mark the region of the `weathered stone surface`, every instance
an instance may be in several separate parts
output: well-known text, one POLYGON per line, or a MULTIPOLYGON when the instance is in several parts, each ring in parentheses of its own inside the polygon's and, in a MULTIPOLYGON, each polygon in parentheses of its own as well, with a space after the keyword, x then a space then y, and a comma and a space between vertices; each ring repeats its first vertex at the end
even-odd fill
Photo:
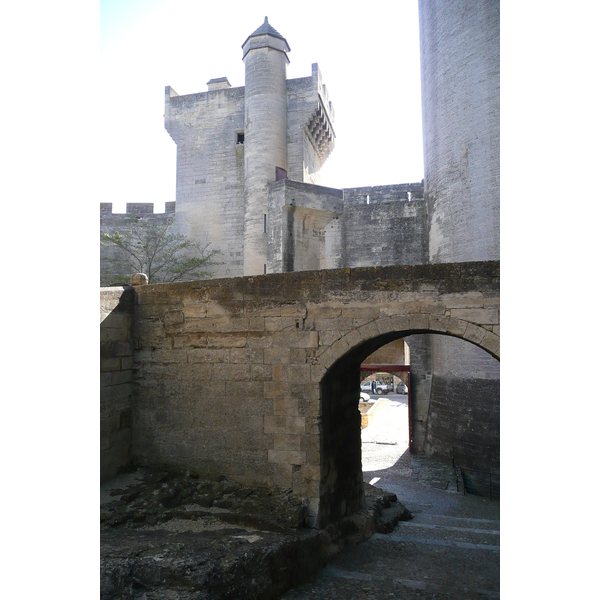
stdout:
MULTIPOLYGON (((368 486, 366 509, 323 530, 306 529, 306 524, 310 517, 311 507, 289 491, 242 486, 222 477, 206 479, 191 471, 133 469, 109 482, 101 491, 101 558, 100 597, 104 600, 132 598, 142 589, 148 597, 177 597, 182 599, 239 598, 274 600, 292 586, 305 580, 347 545, 366 540, 374 533, 391 531, 398 520, 409 520, 412 516, 394 495, 368 486)), ((318 483, 320 473, 303 466, 302 480, 307 488, 318 483)), ((292 482, 292 468, 288 465, 288 481, 292 482)))
POLYGON ((301 465, 305 464, 306 454, 300 451, 284 450, 268 450, 268 458, 269 462, 278 463, 283 463, 291 465, 301 465))
POLYGON ((132 287, 101 289, 100 299, 101 311, 100 336, 100 410, 101 482, 116 475, 119 469, 128 465, 131 459, 131 448, 132 424, 131 419, 133 388, 132 382, 133 350, 131 330, 133 322, 134 294, 132 287))
POLYGON ((142 273, 137 273, 130 276, 130 284, 133 286, 147 285, 148 283, 148 277, 146 274, 142 273))
MULTIPOLYGON (((336 364, 345 363, 337 380, 332 382, 329 402, 343 404, 341 423, 352 420, 356 365, 366 351, 403 333, 440 331, 474 343, 497 357, 499 265, 457 262, 498 257, 498 2, 491 2, 481 11, 464 2, 460 11, 439 5, 422 6, 423 57, 423 102, 426 180, 423 184, 332 190, 317 187, 320 165, 334 146, 333 110, 316 64, 309 77, 286 81, 287 42, 267 29, 245 41, 246 87, 232 89, 225 78, 210 80, 207 93, 180 96, 168 87, 165 93, 165 125, 178 147, 177 229, 215 243, 226 255, 217 273, 224 277, 265 272, 376 264, 377 270, 350 269, 275 277, 264 276, 190 283, 182 287, 139 286, 136 305, 143 308, 155 302, 167 307, 158 324, 147 325, 144 334, 123 337, 120 328, 101 333, 101 357, 121 357, 128 347, 159 352, 204 346, 217 349, 273 348, 270 364, 277 366, 277 349, 306 350, 305 361, 282 358, 281 364, 310 364, 311 383, 318 386, 336 364), (341 314, 335 328, 323 321, 338 319, 334 314, 309 315, 305 304, 316 305, 326 300, 334 305, 356 302, 387 305, 389 315, 429 317, 428 321, 410 318, 406 329, 398 322, 380 322, 379 335, 355 330, 369 321, 341 314), (297 336, 281 322, 269 321, 270 330, 291 335, 251 337, 249 331, 264 331, 265 317, 243 322, 239 317, 272 305, 271 301, 298 304, 297 336), (439 296, 481 293, 485 300, 483 308, 465 302, 445 306, 439 296), (206 313, 181 319, 169 312, 206 302, 206 313), (367 220, 374 222, 362 244, 353 243, 367 220), (336 395, 344 377, 350 382, 346 398, 336 395), (217 335, 245 331, 244 339, 217 335), (469 34, 455 39, 458 23, 469 34), (278 177, 290 177, 272 183, 274 166, 278 177), (452 321, 431 320, 442 315, 456 319, 452 321), (465 56, 478 56, 475 62, 464 61, 465 56)), ((163 430, 161 439, 146 439, 148 448, 164 447, 171 458, 198 459, 191 436, 208 434, 209 442, 236 441, 239 427, 213 429, 201 415, 223 388, 235 390, 236 400, 264 414, 263 396, 301 395, 286 382, 284 369, 270 371, 282 386, 253 386, 260 379, 268 380, 269 368, 238 358, 234 376, 230 380, 217 363, 191 362, 189 353, 185 365, 166 359, 162 378, 157 375, 159 364, 142 354, 135 362, 135 400, 145 408, 133 411, 148 428, 155 417, 171 421, 174 440, 163 430), (192 401, 201 408, 190 418, 192 401)), ((227 472, 244 472, 244 451, 253 456, 264 449, 264 435, 251 440, 252 449, 237 448, 227 472)), ((314 405, 326 400, 313 398, 297 407, 306 418, 308 431, 318 431, 314 405)), ((127 211, 140 217, 152 213, 151 205, 140 205, 127 211)), ((102 399, 122 399, 115 386, 102 399)), ((103 226, 107 225, 108 205, 102 205, 103 226)), ((453 352, 431 352, 438 361, 453 352)), ((120 379, 105 374, 103 385, 120 379)), ((165 209, 175 215, 174 202, 165 209)), ((223 411, 232 409, 226 398, 223 411)))
POLYGON ((490 308, 482 309, 466 309, 462 308, 460 309, 451 309, 450 316, 456 318, 478 324, 488 324, 493 325, 499 323, 499 313, 497 309, 490 308))
POLYGON ((264 417, 264 433, 291 434, 304 434, 306 427, 305 423, 306 421, 305 417, 301 417, 280 415, 276 415, 270 416, 268 415, 264 417))
MULTIPOLYGON (((475 343, 496 357, 499 351, 499 338, 494 331, 499 317, 496 264, 459 264, 367 268, 298 273, 129 288, 112 288, 104 302, 118 316, 106 323, 113 339, 101 342, 103 416, 112 402, 120 412, 124 400, 132 403, 132 458, 139 464, 157 465, 164 464, 210 474, 217 472, 239 481, 277 482, 285 482, 299 493, 318 493, 320 498, 304 497, 306 504, 313 506, 337 480, 324 468, 326 461, 344 453, 355 454, 353 437, 323 452, 319 445, 336 420, 350 431, 358 419, 356 385, 351 383, 361 361, 383 344, 416 332, 441 332, 475 343), (294 479, 289 468, 298 464, 320 470, 325 480, 310 486, 297 474, 294 479), (336 364, 343 365, 331 387, 331 401, 321 394, 322 383, 336 364), (276 448, 273 436, 299 436, 301 446, 281 447, 281 437, 276 448), (334 417, 324 418, 326 402, 339 403, 334 417), (130 313, 119 307, 119 296, 126 297, 130 313), (336 385, 348 390, 341 395, 334 391, 336 385), (304 452, 303 459, 287 453, 304 452), (485 297, 488 306, 475 306, 485 297)), ((109 438, 121 444, 125 436, 109 438)), ((353 482, 356 475, 348 471, 347 477, 353 482)), ((361 494, 356 485, 350 493, 361 494)), ((361 461, 353 459, 357 470, 361 461)))
POLYGON ((298 400, 293 398, 274 398, 273 403, 273 412, 275 416, 299 416, 299 409, 298 400))

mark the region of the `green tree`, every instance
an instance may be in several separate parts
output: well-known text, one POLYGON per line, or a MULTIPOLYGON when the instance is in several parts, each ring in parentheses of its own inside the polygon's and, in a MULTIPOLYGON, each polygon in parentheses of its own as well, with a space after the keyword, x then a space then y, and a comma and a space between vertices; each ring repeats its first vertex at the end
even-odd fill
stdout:
POLYGON ((214 275, 209 267, 220 264, 214 259, 221 251, 208 249, 210 244, 203 245, 189 239, 185 235, 171 231, 174 221, 173 217, 145 219, 141 217, 129 217, 120 229, 110 233, 101 233, 101 244, 114 249, 110 252, 106 252, 101 261, 101 276, 105 285, 116 285, 129 283, 130 276, 135 273, 145 273, 148 277, 149 283, 164 283, 205 278, 214 275))

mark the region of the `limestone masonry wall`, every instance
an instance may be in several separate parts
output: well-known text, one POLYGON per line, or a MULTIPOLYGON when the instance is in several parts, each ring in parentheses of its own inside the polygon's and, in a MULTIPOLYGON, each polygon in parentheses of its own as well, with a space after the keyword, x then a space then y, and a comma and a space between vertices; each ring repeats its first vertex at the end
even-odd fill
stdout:
POLYGON ((429 204, 430 220, 430 262, 492 260, 499 258, 500 246, 500 35, 500 0, 477 2, 466 0, 433 1, 419 0, 421 57, 422 101, 425 183, 425 196, 429 204))
POLYGON ((337 266, 344 267, 402 265, 412 265, 427 262, 428 242, 427 206, 423 198, 423 183, 418 183, 407 184, 350 188, 344 188, 344 211, 340 216, 341 242, 338 248, 337 266))
MULTIPOLYGON (((413 264, 426 261, 427 229, 424 225, 423 182, 336 190, 318 187, 321 167, 335 147, 334 110, 317 63, 311 64, 311 76, 289 80, 286 76, 288 43, 266 22, 244 41, 245 86, 232 88, 225 76, 208 81, 208 91, 180 96, 169 85, 165 89, 165 127, 177 146, 176 203, 169 203, 166 212, 175 216, 175 231, 221 252, 219 262, 213 269, 215 278, 257 274, 372 265, 413 264), (276 186, 282 180, 289 182, 284 190, 276 186)), ((123 216, 113 215, 109 202, 101 205, 101 232, 114 230, 123 224, 123 216)), ((106 260, 120 255, 114 247, 101 247, 102 285, 118 284, 107 268, 106 260)), ((127 212, 146 218, 160 218, 148 204, 130 205, 127 212)))
POLYGON ((203 244, 210 243, 212 249, 221 251, 224 264, 215 267, 215 275, 219 277, 243 275, 243 269, 244 195, 244 144, 238 141, 237 134, 244 132, 244 87, 218 89, 202 93, 180 96, 167 86, 165 97, 165 127, 177 145, 176 222, 178 231, 203 244))
POLYGON ((344 195, 345 205, 375 204, 400 201, 404 200, 423 199, 423 181, 416 183, 410 183, 375 186, 367 186, 352 188, 344 188, 344 195))
MULTIPOLYGON (((325 227, 343 212, 343 194, 342 190, 298 182, 287 179, 270 183, 267 203, 268 209, 268 217, 279 215, 279 218, 268 218, 267 225, 268 261, 268 273, 313 270, 324 267, 325 239, 325 227)), ((338 263, 326 266, 340 266, 338 263)))
POLYGON ((133 386, 132 382, 133 354, 133 347, 131 331, 133 319, 134 299, 133 287, 103 288, 100 293, 100 388, 101 482, 115 476, 121 467, 127 466, 131 460, 132 404, 133 386))
POLYGON ((359 364, 379 346, 411 333, 436 332, 457 335, 499 355, 499 312, 492 326, 485 310, 472 310, 467 314, 452 306, 479 298, 497 298, 499 286, 498 263, 455 264, 328 270, 135 287, 134 327, 134 387, 132 453, 135 464, 192 469, 207 476, 224 475, 245 485, 288 488, 304 499, 314 526, 321 509, 321 519, 331 519, 358 508, 362 499, 360 456, 360 427, 352 428, 358 414, 359 364), (322 378, 340 361, 350 368, 338 372, 347 386, 343 410, 335 408, 342 397, 335 393, 337 376, 330 377, 325 397, 321 389, 322 378), (336 478, 335 472, 348 473, 349 489, 336 478), (327 406, 327 427, 320 422, 324 402, 327 406), (322 448, 329 448, 332 456, 321 456, 322 448), (329 436, 337 442, 321 444, 329 436), (346 508, 336 504, 341 497, 346 508))

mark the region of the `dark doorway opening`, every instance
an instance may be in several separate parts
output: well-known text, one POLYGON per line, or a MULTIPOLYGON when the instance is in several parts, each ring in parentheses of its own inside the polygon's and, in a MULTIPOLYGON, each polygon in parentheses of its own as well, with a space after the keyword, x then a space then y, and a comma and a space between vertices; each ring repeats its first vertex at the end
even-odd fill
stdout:
MULTIPOLYGON (((430 420, 419 426, 427 433, 432 418, 436 428, 437 438, 425 437, 425 443, 434 444, 433 450, 444 449, 448 441, 454 446, 459 440, 469 441, 472 429, 479 436, 486 436, 488 431, 492 443, 499 435, 499 422, 497 423, 496 404, 492 403, 489 411, 483 406, 469 406, 461 397, 458 405, 453 397, 447 404, 441 397, 438 401, 432 393, 430 402, 425 403, 415 396, 420 388, 416 387, 415 380, 422 386, 421 378, 436 393, 441 386, 430 372, 431 367, 415 378, 414 365, 363 364, 368 357, 383 346, 401 338, 423 334, 425 338, 449 336, 432 334, 425 331, 400 331, 386 333, 366 341, 351 349, 328 369, 320 383, 321 401, 321 451, 320 455, 321 477, 319 516, 316 527, 322 527, 364 507, 364 487, 363 476, 360 402, 361 381, 365 378, 365 372, 391 371, 411 373, 405 380, 410 393, 409 409, 410 449, 403 454, 404 462, 411 463, 410 456, 422 455, 424 449, 417 445, 413 423, 418 424, 413 417, 425 415, 430 420), (437 415, 447 406, 444 421, 437 415), (489 415, 489 423, 481 419, 489 415)), ((451 458, 441 453, 432 457, 445 463, 452 470, 451 458)), ((443 392, 453 389, 442 378, 443 392)), ((462 396, 470 390, 461 390, 462 396)), ((426 457, 433 456, 427 451, 426 457)))

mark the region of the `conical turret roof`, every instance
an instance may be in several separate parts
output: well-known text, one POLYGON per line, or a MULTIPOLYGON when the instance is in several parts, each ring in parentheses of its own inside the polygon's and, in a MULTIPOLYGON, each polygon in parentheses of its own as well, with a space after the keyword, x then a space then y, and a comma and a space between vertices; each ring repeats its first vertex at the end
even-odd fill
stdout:
POLYGON ((243 48, 250 38, 258 36, 267 34, 280 39, 284 41, 287 47, 287 51, 291 50, 288 43, 286 39, 270 25, 268 21, 268 17, 265 17, 263 24, 252 33, 248 37, 242 45, 243 48))

